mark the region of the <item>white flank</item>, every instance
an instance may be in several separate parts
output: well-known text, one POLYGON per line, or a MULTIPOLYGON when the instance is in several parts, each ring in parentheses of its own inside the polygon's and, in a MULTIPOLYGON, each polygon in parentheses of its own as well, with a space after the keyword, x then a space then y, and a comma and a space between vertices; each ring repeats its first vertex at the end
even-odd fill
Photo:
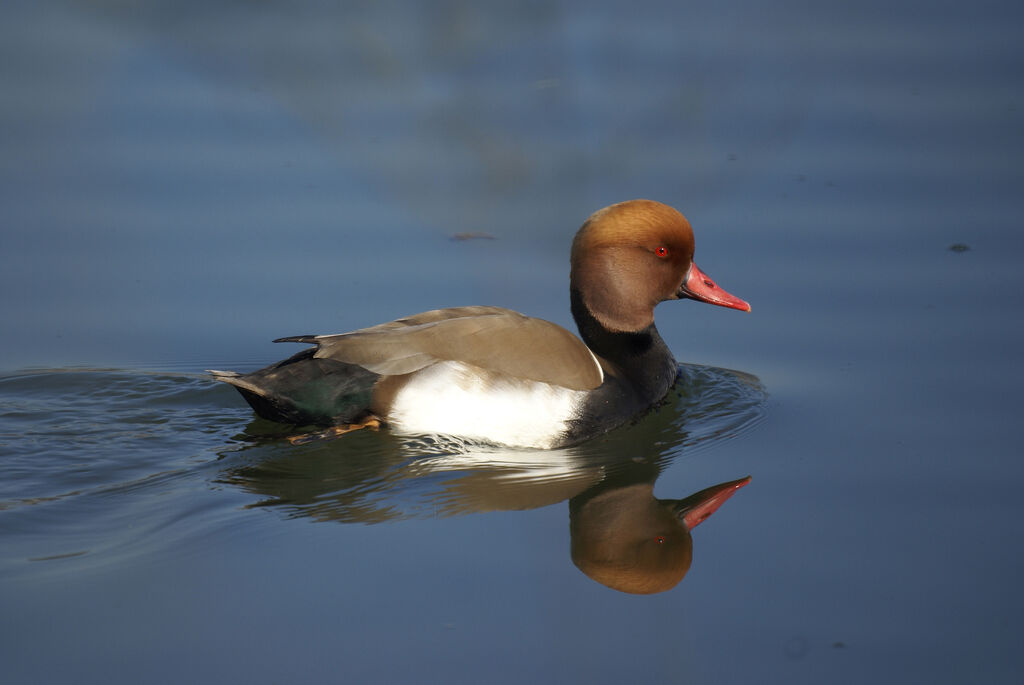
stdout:
POLYGON ((574 417, 587 393, 545 383, 510 377, 459 362, 447 361, 435 364, 415 373, 397 395, 386 418, 392 429, 399 433, 451 435, 510 446, 546 449, 552 447, 566 430, 566 421, 574 417))

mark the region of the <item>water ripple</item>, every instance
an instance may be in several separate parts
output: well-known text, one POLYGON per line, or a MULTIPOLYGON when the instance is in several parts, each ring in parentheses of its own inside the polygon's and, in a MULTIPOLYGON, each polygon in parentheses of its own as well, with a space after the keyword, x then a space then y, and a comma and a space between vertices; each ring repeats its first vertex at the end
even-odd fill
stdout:
POLYGON ((675 388, 661 405, 628 426, 579 446, 549 451, 504 449, 435 436, 405 437, 363 430, 337 439, 295 446, 283 439, 292 429, 255 418, 233 390, 200 374, 93 369, 40 370, 0 376, 0 519, 4 531, 6 564, 44 561, 61 564, 109 562, 159 546, 175 535, 198 539, 251 508, 272 507, 285 516, 349 522, 375 523, 412 517, 457 515, 481 511, 535 508, 564 500, 612 474, 624 464, 649 463, 658 468, 680 454, 704 449, 750 428, 764 416, 765 392, 755 377, 729 370, 683 365, 675 388))

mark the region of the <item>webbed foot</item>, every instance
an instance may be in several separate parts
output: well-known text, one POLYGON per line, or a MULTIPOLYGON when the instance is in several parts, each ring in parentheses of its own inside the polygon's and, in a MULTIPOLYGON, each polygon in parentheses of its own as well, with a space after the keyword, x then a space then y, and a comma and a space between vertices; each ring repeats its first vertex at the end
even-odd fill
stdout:
POLYGON ((343 435, 360 429, 367 428, 374 430, 378 430, 383 422, 376 416, 371 414, 359 422, 334 426, 321 431, 292 436, 287 438, 290 443, 294 445, 306 444, 311 442, 323 440, 335 439, 343 435))

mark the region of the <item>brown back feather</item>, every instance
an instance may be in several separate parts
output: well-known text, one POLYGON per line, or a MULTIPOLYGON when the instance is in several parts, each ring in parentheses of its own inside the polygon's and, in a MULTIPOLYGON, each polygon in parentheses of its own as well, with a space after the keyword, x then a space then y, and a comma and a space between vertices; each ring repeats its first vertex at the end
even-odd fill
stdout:
POLYGON ((434 310, 349 333, 314 337, 308 340, 320 346, 314 356, 356 364, 376 373, 387 376, 411 373, 441 361, 459 361, 510 376, 548 383, 576 390, 588 390, 599 386, 603 379, 602 372, 593 355, 578 337, 556 324, 498 307, 474 306, 434 310))

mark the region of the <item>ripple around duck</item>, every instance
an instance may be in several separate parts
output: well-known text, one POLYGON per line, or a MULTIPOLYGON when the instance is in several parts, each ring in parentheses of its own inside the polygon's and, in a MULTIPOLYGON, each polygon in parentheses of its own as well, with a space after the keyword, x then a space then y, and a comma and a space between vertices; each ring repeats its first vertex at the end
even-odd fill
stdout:
POLYGON ((702 449, 749 429, 763 417, 766 393, 756 378, 740 372, 693 365, 681 365, 679 381, 662 404, 632 424, 577 447, 548 451, 503 449, 435 436, 413 438, 363 431, 336 440, 293 446, 281 438, 293 430, 255 418, 232 390, 200 374, 91 369, 39 370, 0 376, 0 511, 83 497, 116 501, 116 497, 161 492, 183 478, 192 477, 204 492, 226 484, 257 498, 250 506, 281 505, 290 515, 365 522, 497 508, 528 508, 559 499, 628 459, 663 463, 680 454, 702 449))
POLYGON ((42 370, 0 377, 0 455, 5 476, 0 482, 0 508, 33 503, 137 481, 152 475, 187 467, 198 459, 209 458, 235 433, 246 413, 230 406, 221 392, 202 376, 101 370, 42 370))
MULTIPOLYGON (((281 441, 257 442, 241 449, 233 458, 244 463, 226 468, 220 480, 260 496, 259 506, 282 506, 290 515, 347 521, 375 522, 406 517, 443 515, 500 509, 527 509, 563 501, 627 464, 646 462, 661 468, 680 454, 705 449, 754 427, 765 416, 766 392, 756 377, 741 372, 695 365, 681 365, 679 379, 666 400, 632 424, 578 446, 554 450, 509 449, 441 436, 404 437, 361 431, 337 440, 281 449, 281 441)), ((265 430, 257 420, 250 427, 265 430)))

